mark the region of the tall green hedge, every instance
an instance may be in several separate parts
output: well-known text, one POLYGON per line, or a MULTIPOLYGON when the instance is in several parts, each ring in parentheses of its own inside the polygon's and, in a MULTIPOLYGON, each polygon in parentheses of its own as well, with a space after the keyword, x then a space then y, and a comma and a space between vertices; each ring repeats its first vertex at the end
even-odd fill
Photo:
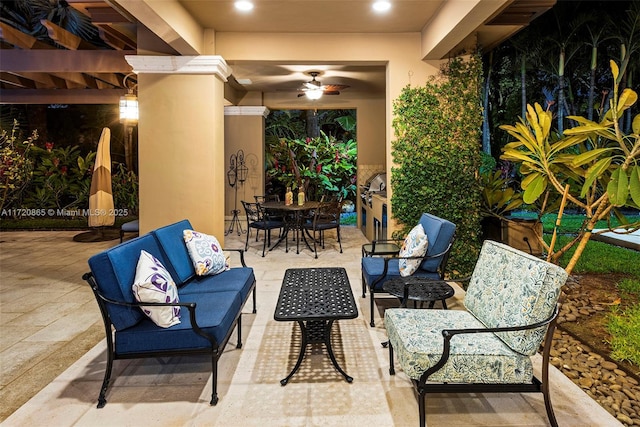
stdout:
POLYGON ((480 94, 482 67, 480 58, 474 55, 465 59, 456 58, 447 63, 439 75, 431 78, 421 87, 405 87, 399 97, 394 102, 394 117, 393 125, 396 138, 392 145, 392 154, 394 165, 391 175, 393 216, 403 226, 402 233, 408 232, 418 221, 421 214, 427 212, 449 220, 457 225, 456 239, 447 269, 452 278, 471 274, 477 258, 480 245, 480 192, 475 176, 478 169, 480 156, 482 115, 480 94))

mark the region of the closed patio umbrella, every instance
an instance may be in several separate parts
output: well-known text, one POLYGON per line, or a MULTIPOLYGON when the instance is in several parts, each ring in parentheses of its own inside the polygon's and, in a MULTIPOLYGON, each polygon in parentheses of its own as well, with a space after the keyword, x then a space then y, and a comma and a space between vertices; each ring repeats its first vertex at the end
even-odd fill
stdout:
POLYGON ((115 221, 113 196, 112 192, 111 169, 110 140, 110 129, 105 127, 102 132, 98 145, 94 169, 91 184, 89 202, 89 212, 88 223, 89 227, 102 227, 114 225, 115 221))
POLYGON ((110 142, 110 129, 104 127, 98 144, 95 163, 91 183, 89 199, 88 225, 92 230, 75 235, 72 240, 79 242, 93 242, 117 239, 119 235, 119 231, 111 228, 115 222, 114 204, 112 192, 111 169, 110 142))

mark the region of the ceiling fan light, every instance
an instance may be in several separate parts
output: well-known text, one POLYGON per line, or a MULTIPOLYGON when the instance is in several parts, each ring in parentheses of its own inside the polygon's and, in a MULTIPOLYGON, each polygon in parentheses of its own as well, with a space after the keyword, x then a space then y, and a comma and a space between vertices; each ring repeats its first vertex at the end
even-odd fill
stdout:
POLYGON ((373 3, 373 7, 374 11, 379 12, 386 12, 391 9, 391 4, 389 1, 385 0, 377 0, 373 3))
POLYGON ((311 100, 317 100, 321 98, 323 94, 323 90, 321 89, 314 89, 310 90, 307 90, 305 93, 306 97, 311 100))
POLYGON ((234 3, 235 8, 241 11, 246 12, 251 10, 255 7, 251 1, 243 0, 239 0, 234 3))

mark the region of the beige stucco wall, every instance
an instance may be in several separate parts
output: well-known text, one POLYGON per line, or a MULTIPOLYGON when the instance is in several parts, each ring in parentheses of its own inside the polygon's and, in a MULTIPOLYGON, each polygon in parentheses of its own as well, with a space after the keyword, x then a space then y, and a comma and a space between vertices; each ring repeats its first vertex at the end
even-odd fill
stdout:
POLYGON ((233 210, 237 208, 240 212, 240 217, 244 228, 244 212, 241 201, 255 202, 254 195, 263 195, 264 188, 264 115, 255 113, 251 115, 241 114, 231 114, 227 112, 225 116, 225 170, 229 172, 230 162, 230 157, 238 155, 238 150, 242 150, 244 154, 245 166, 249 169, 246 181, 237 187, 237 205, 235 205, 235 188, 231 188, 227 183, 225 187, 226 191, 225 206, 225 216, 230 219, 233 210))

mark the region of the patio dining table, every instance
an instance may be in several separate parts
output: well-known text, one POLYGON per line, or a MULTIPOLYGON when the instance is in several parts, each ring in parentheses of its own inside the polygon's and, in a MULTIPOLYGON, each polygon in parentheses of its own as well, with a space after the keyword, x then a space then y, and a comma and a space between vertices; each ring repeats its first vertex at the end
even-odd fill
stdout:
POLYGON ((276 247, 284 240, 286 244, 286 252, 288 252, 288 244, 286 241, 289 231, 295 232, 296 248, 296 253, 299 254, 300 248, 299 249, 300 235, 309 249, 313 250, 307 240, 302 227, 305 215, 304 214, 320 206, 320 202, 314 201, 306 201, 302 206, 295 203, 288 205, 283 201, 270 201, 261 203, 262 208, 268 211, 282 213, 285 219, 285 231, 277 242, 269 249, 270 251, 276 247))

